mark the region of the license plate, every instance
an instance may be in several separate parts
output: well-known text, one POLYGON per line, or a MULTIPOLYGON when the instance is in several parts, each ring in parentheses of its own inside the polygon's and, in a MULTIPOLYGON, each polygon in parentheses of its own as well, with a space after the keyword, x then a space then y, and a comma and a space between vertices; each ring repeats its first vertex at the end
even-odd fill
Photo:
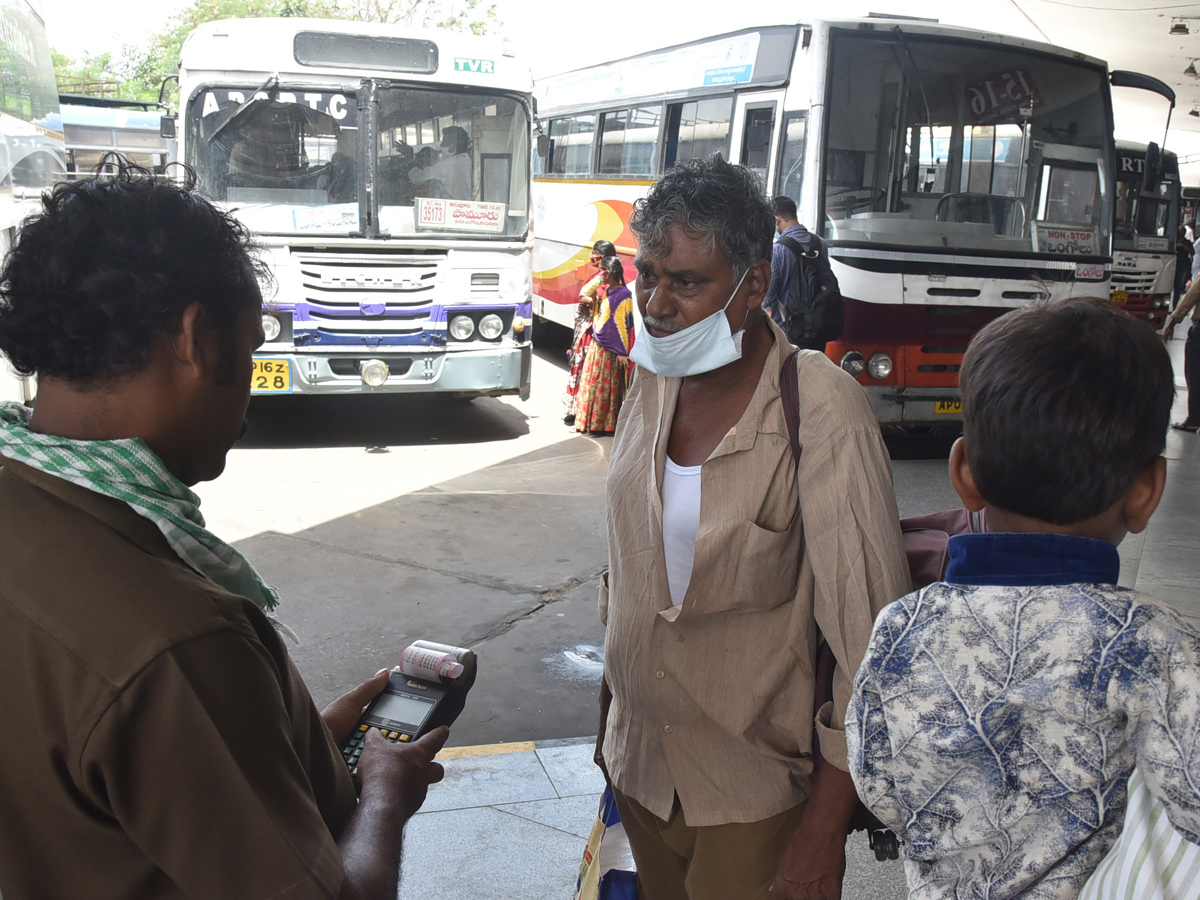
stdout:
POLYGON ((948 401, 948 400, 935 401, 935 414, 962 414, 962 402, 959 400, 948 401))
POLYGON ((1129 292, 1124 290, 1116 290, 1111 293, 1111 302, 1116 305, 1123 306, 1127 304, 1129 297, 1129 292))
POLYGON ((254 359, 253 363, 251 393, 290 393, 292 389, 292 383, 290 367, 290 361, 285 359, 254 359))

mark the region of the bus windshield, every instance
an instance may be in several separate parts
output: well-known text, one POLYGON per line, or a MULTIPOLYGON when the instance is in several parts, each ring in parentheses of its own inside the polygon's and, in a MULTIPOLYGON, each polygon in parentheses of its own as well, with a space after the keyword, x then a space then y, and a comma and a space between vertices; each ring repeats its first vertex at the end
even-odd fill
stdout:
POLYGON ((380 84, 378 106, 360 110, 356 93, 298 89, 212 88, 198 92, 191 102, 188 124, 193 158, 202 189, 211 197, 229 204, 248 227, 260 233, 349 235, 360 230, 360 203, 365 196, 360 135, 369 132, 363 117, 375 116, 377 170, 372 180, 379 202, 379 221, 384 235, 432 232, 466 236, 524 234, 527 222, 529 125, 523 105, 504 95, 443 91, 380 84))
POLYGON ((414 89, 410 86, 383 86, 379 92, 379 222, 389 233, 438 232, 519 236, 527 229, 530 149, 530 125, 523 105, 510 96, 467 92, 414 89))
POLYGON ((1075 256, 1100 256, 1108 251, 1113 206, 1105 184, 1110 118, 1105 99, 1104 73, 1100 69, 1009 46, 912 36, 896 31, 883 35, 833 34, 824 199, 826 231, 834 240, 935 248, 1046 253, 1075 256))
MULTIPOLYGON (((1157 185, 1153 194, 1142 193, 1142 182, 1139 178, 1135 180, 1120 180, 1117 185, 1114 245, 1129 244, 1139 238, 1168 238, 1169 218, 1173 183, 1164 181, 1157 185)), ((1146 247, 1144 239, 1136 249, 1169 249, 1170 241, 1163 248, 1155 244, 1146 247)))

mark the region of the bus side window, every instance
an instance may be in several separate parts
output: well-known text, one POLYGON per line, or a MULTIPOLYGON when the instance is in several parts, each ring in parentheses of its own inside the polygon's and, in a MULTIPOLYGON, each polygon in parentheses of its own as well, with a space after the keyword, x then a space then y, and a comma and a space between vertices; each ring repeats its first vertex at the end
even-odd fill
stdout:
POLYGON ((733 97, 726 96, 702 100, 669 105, 667 114, 666 149, 664 156, 664 168, 669 168, 679 161, 704 158, 717 151, 728 157, 729 135, 733 109, 733 97))
POLYGON ((777 193, 788 196, 799 204, 804 174, 803 170, 807 112, 786 113, 777 193))
POLYGON ((599 156, 599 175, 645 176, 654 174, 654 162, 661 108, 655 107, 640 107, 604 113, 602 117, 599 156))
POLYGON ((551 141, 549 173, 556 175, 586 175, 590 173, 593 141, 596 122, 596 114, 586 114, 552 121, 550 129, 551 141))

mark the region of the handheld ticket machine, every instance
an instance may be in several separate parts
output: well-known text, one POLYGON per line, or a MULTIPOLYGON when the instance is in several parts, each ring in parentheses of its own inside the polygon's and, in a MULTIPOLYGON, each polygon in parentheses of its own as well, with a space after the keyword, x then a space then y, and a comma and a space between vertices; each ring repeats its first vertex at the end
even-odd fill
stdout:
POLYGON ((400 664, 392 670, 387 686, 365 711, 351 737, 341 749, 352 774, 357 774, 357 764, 363 750, 366 733, 373 729, 382 733, 386 740, 397 742, 409 742, 442 725, 451 725, 465 706, 467 694, 476 679, 477 658, 472 650, 424 641, 416 641, 402 652, 400 664))

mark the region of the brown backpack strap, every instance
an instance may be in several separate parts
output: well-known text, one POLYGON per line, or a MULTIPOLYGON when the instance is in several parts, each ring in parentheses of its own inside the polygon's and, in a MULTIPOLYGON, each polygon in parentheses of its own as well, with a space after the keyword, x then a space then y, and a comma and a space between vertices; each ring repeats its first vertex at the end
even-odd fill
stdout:
POLYGON ((780 374, 781 397, 791 445, 796 463, 799 463, 802 451, 799 438, 799 399, 797 365, 799 350, 793 350, 786 359, 780 374))

